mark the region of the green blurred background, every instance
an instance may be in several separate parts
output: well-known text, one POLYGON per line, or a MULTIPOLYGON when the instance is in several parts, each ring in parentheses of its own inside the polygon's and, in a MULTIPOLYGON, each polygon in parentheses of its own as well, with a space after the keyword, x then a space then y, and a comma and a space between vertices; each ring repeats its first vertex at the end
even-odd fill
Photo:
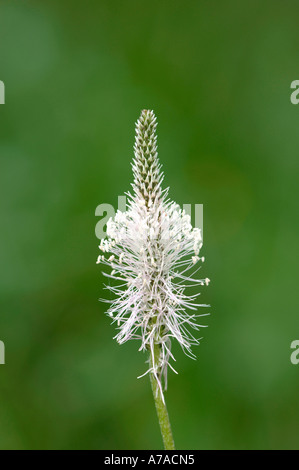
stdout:
POLYGON ((117 196, 130 189, 135 120, 143 108, 153 109, 158 117, 159 153, 172 199, 181 204, 204 203, 204 275, 213 280, 203 293, 203 301, 212 304, 201 344, 196 350, 198 361, 192 361, 176 348, 178 376, 170 373, 167 399, 177 449, 258 449, 299 448, 299 366, 290 364, 290 342, 299 338, 298 299, 298 146, 299 108, 290 103, 290 83, 299 78, 298 63, 299 32, 298 25, 299 5, 297 1, 180 1, 50 0, 38 1, 2 0, 0 6, 0 78, 6 85, 6 104, 0 107, 1 279, 0 338, 6 345, 6 364, 0 367, 0 449, 161 449, 161 440, 148 379, 135 379, 145 371, 145 356, 137 351, 137 342, 119 346, 112 339, 115 331, 98 299, 105 295, 100 267, 95 264, 99 242, 95 235, 95 208, 102 203, 117 204, 117 196))

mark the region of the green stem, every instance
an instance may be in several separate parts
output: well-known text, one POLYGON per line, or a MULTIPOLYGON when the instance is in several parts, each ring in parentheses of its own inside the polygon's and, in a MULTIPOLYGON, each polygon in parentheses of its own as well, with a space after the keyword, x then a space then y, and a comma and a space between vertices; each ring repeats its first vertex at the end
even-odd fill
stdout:
MULTIPOLYGON (((153 373, 150 373, 151 386, 153 394, 158 418, 161 432, 164 446, 165 450, 175 450, 175 446, 174 442, 170 423, 166 405, 162 399, 161 394, 157 380, 153 373)), ((157 355, 160 352, 158 346, 155 351, 155 356, 154 360, 156 361, 157 355)), ((150 361, 152 364, 152 357, 150 361)))

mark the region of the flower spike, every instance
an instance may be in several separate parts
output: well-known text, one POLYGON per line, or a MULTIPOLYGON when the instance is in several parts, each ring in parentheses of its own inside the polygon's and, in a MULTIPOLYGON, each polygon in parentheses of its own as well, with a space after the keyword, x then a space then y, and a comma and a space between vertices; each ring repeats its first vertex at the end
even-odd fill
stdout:
POLYGON ((153 111, 143 110, 136 124, 136 133, 132 166, 134 179, 132 186, 133 194, 129 194, 129 201, 125 212, 117 211, 114 219, 110 219, 107 224, 107 237, 101 241, 100 248, 101 252, 98 261, 111 267, 112 272, 106 276, 117 281, 115 285, 106 286, 115 296, 107 313, 116 324, 118 331, 115 338, 120 345, 133 338, 140 341, 140 351, 150 351, 149 369, 143 375, 149 372, 155 377, 158 385, 157 390, 164 402, 163 389, 167 388, 167 375, 168 367, 176 372, 170 362, 175 360, 171 350, 171 342, 176 339, 188 357, 195 358, 190 346, 199 344, 199 339, 195 338, 190 330, 197 330, 201 327, 196 320, 200 315, 195 313, 198 307, 207 306, 195 302, 200 293, 191 295, 185 290, 191 286, 208 284, 209 279, 198 279, 194 276, 199 262, 203 262, 204 258, 199 256, 202 245, 201 231, 191 225, 190 216, 175 203, 168 199, 168 189, 162 189, 163 174, 157 151, 156 118, 153 111))

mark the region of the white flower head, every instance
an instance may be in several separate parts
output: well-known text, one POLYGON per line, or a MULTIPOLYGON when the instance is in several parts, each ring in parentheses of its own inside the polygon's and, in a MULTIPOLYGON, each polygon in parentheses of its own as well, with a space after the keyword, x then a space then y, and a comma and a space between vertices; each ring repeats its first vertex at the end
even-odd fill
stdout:
POLYGON ((190 217, 175 203, 168 199, 168 189, 162 190, 163 175, 157 153, 156 118, 153 111, 143 110, 136 124, 136 133, 134 151, 135 157, 132 164, 134 178, 133 195, 128 194, 129 198, 126 212, 117 211, 114 219, 110 219, 107 224, 107 237, 100 243, 101 254, 97 261, 112 267, 112 272, 106 276, 117 281, 116 285, 106 286, 115 296, 107 313, 117 325, 118 332, 115 337, 119 345, 131 339, 137 339, 141 341, 140 351, 150 350, 151 361, 148 371, 156 377, 163 400, 163 387, 167 388, 167 373, 168 367, 175 371, 169 361, 175 359, 171 351, 171 340, 177 340, 186 354, 195 359, 190 347, 200 341, 191 334, 190 329, 198 330, 204 325, 198 325, 196 320, 200 315, 196 314, 197 307, 206 306, 197 303, 196 300, 200 293, 188 294, 188 287, 208 284, 209 279, 198 279, 194 276, 199 269, 198 264, 205 259, 198 256, 202 245, 201 231, 192 227, 190 217))

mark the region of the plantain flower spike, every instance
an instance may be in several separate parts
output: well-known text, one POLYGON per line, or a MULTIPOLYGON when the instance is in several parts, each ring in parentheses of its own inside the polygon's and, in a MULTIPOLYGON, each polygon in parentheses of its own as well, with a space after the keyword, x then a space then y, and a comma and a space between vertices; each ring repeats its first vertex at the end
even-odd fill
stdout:
POLYGON ((141 377, 149 372, 153 374, 158 384, 158 389, 164 402, 163 390, 167 389, 167 371, 169 367, 177 374, 170 362, 175 359, 171 351, 171 342, 176 339, 188 357, 195 358, 190 346, 200 343, 190 331, 206 326, 197 324, 197 317, 203 316, 196 313, 198 307, 208 306, 196 303, 199 292, 192 295, 187 293, 189 287, 208 284, 210 279, 197 279, 195 275, 204 259, 199 256, 202 245, 201 230, 191 226, 190 216, 175 203, 168 199, 168 189, 162 189, 163 174, 157 152, 156 118, 152 110, 143 110, 137 123, 132 167, 134 178, 132 196, 129 192, 126 212, 117 211, 116 215, 107 222, 107 232, 99 247, 102 252, 96 261, 112 268, 111 274, 103 273, 109 278, 114 280, 116 285, 106 285, 116 299, 107 301, 111 304, 107 312, 118 329, 115 338, 120 345, 133 338, 140 341, 140 351, 150 351, 149 369, 141 377))

